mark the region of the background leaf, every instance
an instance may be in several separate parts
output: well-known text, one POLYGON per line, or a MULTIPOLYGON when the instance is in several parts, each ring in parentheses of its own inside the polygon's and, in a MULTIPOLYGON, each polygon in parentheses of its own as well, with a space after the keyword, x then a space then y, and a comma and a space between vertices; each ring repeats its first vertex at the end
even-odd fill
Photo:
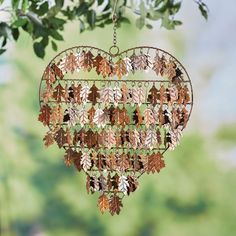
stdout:
POLYGON ((45 48, 42 42, 35 42, 33 45, 34 51, 37 56, 41 58, 43 58, 45 55, 45 48))
MULTIPOLYGON (((105 2, 100 0, 84 1, 77 2, 72 0, 67 2, 63 0, 55 0, 55 3, 47 1, 21 0, 12 0, 9 6, 9 10, 2 10, 10 13, 9 25, 5 22, 0 22, 0 37, 3 36, 9 38, 13 37, 16 41, 20 36, 22 31, 12 30, 15 28, 21 28, 31 36, 32 40, 48 37, 50 39, 62 41, 63 39, 62 33, 66 24, 71 21, 74 20, 79 23, 78 32, 83 32, 87 30, 92 30, 98 27, 103 28, 112 23, 112 14, 115 2, 116 1, 111 1, 105 2)), ((117 4, 116 9, 116 13, 118 18, 117 27, 119 27, 124 23, 132 23, 133 19, 132 15, 136 16, 135 24, 137 28, 142 29, 146 25, 147 29, 152 29, 154 24, 150 21, 161 21, 161 26, 169 30, 172 29, 182 24, 181 20, 176 19, 176 15, 181 8, 181 1, 170 0, 134 1, 119 0, 117 4), (127 9, 131 9, 128 13, 127 9)), ((208 9, 206 4, 199 0, 195 0, 203 17, 207 18, 208 14, 208 9)), ((54 50, 56 48, 54 43, 51 44, 54 50)))

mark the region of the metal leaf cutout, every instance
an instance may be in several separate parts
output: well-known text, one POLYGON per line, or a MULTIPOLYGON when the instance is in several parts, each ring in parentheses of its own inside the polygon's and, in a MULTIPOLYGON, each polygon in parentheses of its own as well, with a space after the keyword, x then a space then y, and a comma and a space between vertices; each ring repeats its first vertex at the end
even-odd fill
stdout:
POLYGON ((99 129, 101 127, 104 128, 107 122, 107 118, 106 115, 102 109, 98 108, 95 113, 94 116, 93 120, 94 124, 96 124, 99 129))
POLYGON ((155 124, 155 120, 153 112, 150 108, 146 108, 144 112, 144 122, 147 128, 150 128, 148 127, 152 124, 155 124))
POLYGON ((121 79, 124 75, 126 75, 128 71, 127 70, 127 65, 125 61, 121 59, 119 59, 115 64, 114 69, 114 74, 119 78, 117 79, 121 79))
POLYGON ((64 89, 60 83, 55 87, 53 94, 53 98, 59 103, 63 100, 64 96, 64 89))
POLYGON ((132 103, 134 107, 134 104, 138 104, 136 105, 141 106, 145 99, 145 97, 144 92, 142 88, 132 88, 131 91, 131 105, 132 103))
POLYGON ((124 175, 120 176, 119 179, 118 190, 122 192, 126 195, 129 187, 129 183, 126 176, 124 175))
POLYGON ((111 214, 112 215, 116 214, 119 215, 120 211, 123 206, 123 205, 120 198, 118 198, 120 197, 114 194, 111 198, 110 201, 109 206, 109 210, 111 214))
POLYGON ((81 165, 84 171, 86 172, 90 169, 92 165, 90 156, 87 152, 83 152, 85 153, 82 153, 81 160, 81 165))
POLYGON ((141 55, 133 55, 131 58, 131 63, 133 71, 138 70, 147 70, 150 65, 151 64, 149 60, 149 56, 144 54, 139 54, 141 55))
POLYGON ((102 62, 103 58, 100 53, 94 58, 93 62, 93 66, 95 69, 98 75, 101 73, 100 68, 101 60, 102 62))
POLYGON ((40 121, 46 126, 47 125, 49 125, 50 121, 51 108, 50 106, 46 104, 47 105, 43 105, 40 110, 40 113, 38 119, 40 121))
POLYGON ((80 121, 80 110, 79 112, 78 108, 74 107, 69 107, 68 109, 68 113, 69 117, 68 124, 69 127, 75 126, 78 121, 80 121))
POLYGON ((99 208, 102 214, 107 210, 109 209, 109 201, 108 197, 104 194, 103 194, 99 197, 98 204, 99 208))
POLYGON ((100 95, 98 91, 99 91, 95 84, 93 84, 93 85, 90 89, 89 95, 88 96, 88 100, 92 102, 93 106, 94 105, 96 104, 98 99, 99 99, 100 95))
POLYGON ((164 164, 163 156, 159 153, 155 154, 153 154, 147 157, 147 164, 146 169, 147 167, 147 171, 148 175, 150 173, 160 172, 160 171, 164 166, 165 168, 165 162, 164 164))
POLYGON ((105 79, 105 77, 109 77, 111 75, 112 71, 112 66, 111 66, 109 61, 105 58, 104 58, 100 61, 99 66, 99 75, 101 72, 101 74, 105 79))
POLYGON ((86 52, 88 53, 84 53, 83 58, 83 63, 80 64, 80 66, 84 69, 82 70, 89 71, 93 68, 94 65, 93 60, 94 55, 93 57, 93 54, 91 52, 91 51, 86 52))
POLYGON ((54 72, 57 78, 58 77, 60 78, 58 79, 63 79, 64 75, 61 69, 54 63, 51 65, 51 67, 54 72))
POLYGON ((78 60, 76 56, 72 53, 69 53, 71 54, 67 55, 64 61, 63 66, 64 70, 68 72, 70 71, 72 73, 77 69, 78 65, 78 60))
POLYGON ((114 102, 114 93, 112 88, 110 87, 107 87, 103 88, 100 92, 100 102, 104 103, 106 105, 110 105, 108 104, 114 102))
POLYGON ((116 144, 115 134, 113 130, 110 128, 106 131, 106 137, 105 141, 106 143, 106 147, 109 149, 115 146, 116 144))
POLYGON ((88 117, 87 110, 84 108, 82 108, 82 109, 78 111, 77 115, 79 123, 81 126, 82 128, 87 122, 88 124, 88 117))
POLYGON ((163 76, 166 69, 166 60, 164 55, 161 57, 157 54, 155 58, 154 59, 153 65, 152 69, 156 72, 156 76, 157 75, 161 74, 159 75, 163 76))
POLYGON ((149 91, 148 100, 147 98, 148 102, 149 102, 153 105, 155 106, 157 104, 158 100, 158 92, 159 92, 157 88, 156 88, 154 84, 151 89, 149 91))
POLYGON ((43 139, 45 146, 48 147, 54 143, 54 139, 53 135, 50 131, 48 132, 47 133, 43 139))
POLYGON ((137 127, 141 125, 143 122, 143 116, 142 115, 139 107, 137 107, 134 112, 133 118, 135 123, 137 127))
POLYGON ((47 87, 50 88, 52 84, 54 84, 56 80, 56 77, 54 72, 52 68, 51 67, 47 67, 44 73, 43 77, 46 81, 47 87))
POLYGON ((86 104, 88 101, 88 97, 91 92, 90 89, 91 88, 87 85, 89 84, 84 84, 86 85, 83 85, 80 91, 80 98, 83 104, 86 104))
POLYGON ((147 133, 145 140, 145 146, 146 146, 151 150, 155 147, 156 147, 158 143, 157 139, 157 135, 155 130, 148 130, 147 133))
POLYGON ((67 142, 66 133, 63 128, 61 128, 55 133, 54 138, 57 143, 59 148, 62 148, 64 144, 68 143, 67 142))
POLYGON ((117 107, 122 97, 122 93, 120 88, 116 85, 113 90, 114 102, 114 106, 117 107))

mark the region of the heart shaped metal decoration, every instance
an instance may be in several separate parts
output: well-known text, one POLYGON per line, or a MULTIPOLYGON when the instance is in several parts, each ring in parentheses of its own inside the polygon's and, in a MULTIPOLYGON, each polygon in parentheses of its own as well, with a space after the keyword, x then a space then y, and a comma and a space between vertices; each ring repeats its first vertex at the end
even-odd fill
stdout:
POLYGON ((173 149, 179 144, 183 129, 185 128, 191 113, 193 101, 191 81, 185 69, 177 59, 163 50, 153 47, 138 47, 129 49, 120 53, 118 47, 114 46, 107 52, 98 48, 87 46, 78 46, 66 50, 57 55, 49 64, 44 71, 40 86, 40 108, 39 121, 50 128, 43 141, 47 147, 55 142, 59 148, 65 149, 64 161, 67 166, 74 165, 79 172, 84 171, 87 176, 86 188, 88 193, 100 192, 98 205, 102 213, 108 210, 112 215, 119 214, 122 204, 123 195, 128 195, 138 189, 138 178, 144 173, 158 173, 165 165, 163 154, 167 149, 173 149))

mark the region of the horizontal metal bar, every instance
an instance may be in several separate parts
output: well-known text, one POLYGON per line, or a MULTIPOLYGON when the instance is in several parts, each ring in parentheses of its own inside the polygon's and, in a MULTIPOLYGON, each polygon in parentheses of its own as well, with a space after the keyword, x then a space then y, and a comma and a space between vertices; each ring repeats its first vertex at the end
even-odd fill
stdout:
MULTIPOLYGON (((79 79, 61 79, 57 80, 57 82, 66 81, 83 81, 87 82, 85 81, 94 82, 114 82, 123 83, 127 82, 140 83, 138 82, 147 83, 145 82, 150 83, 174 83, 168 80, 136 80, 138 79, 133 80, 125 79, 121 80, 109 79, 91 79, 81 78, 79 79)), ((190 83, 190 81, 188 80, 184 80, 180 82, 186 83, 190 83)), ((47 80, 43 78, 42 80, 47 80)))
MULTIPOLYGON (((50 123, 48 124, 53 126, 56 125, 54 126, 59 125, 66 126, 69 124, 65 122, 61 123, 55 123, 57 124, 50 123)), ((128 124, 124 126, 138 126, 136 127, 140 126, 144 126, 147 124, 142 124, 136 125, 138 124, 130 123, 132 124, 128 124)), ((122 127, 121 123, 120 125, 114 124, 114 125, 110 123, 105 124, 108 126, 113 126, 117 128, 121 127, 120 126, 122 127)), ((79 125, 80 127, 80 124, 78 123, 76 123, 75 126, 72 127, 75 127, 79 125)), ((91 127, 90 124, 86 124, 83 126, 87 126, 91 127)), ((159 126, 159 124, 154 124, 155 126, 159 126)), ((97 127, 96 125, 95 127, 97 127)))
MULTIPOLYGON (((68 125, 68 123, 64 122, 62 123, 56 123, 55 125, 60 125, 65 126, 63 125, 68 125)), ((114 125, 110 123, 108 123, 105 125, 112 126, 116 126, 118 128, 119 126, 123 126, 121 125, 118 126, 117 124, 114 125)), ((127 125, 125 126, 136 126, 136 124, 132 123, 127 125)), ((91 128, 90 124, 86 124, 83 126, 90 126, 91 128)), ((138 126, 145 126, 145 124, 141 124, 138 126)), ((76 123, 74 127, 73 125, 74 128, 76 125, 81 125, 78 123, 76 123)), ((54 124, 52 123, 50 123, 48 124, 53 126, 54 124)), ((157 125, 159 124, 154 124, 157 125)), ((97 127, 96 125, 95 127, 97 127)))
MULTIPOLYGON (((108 172, 115 172, 116 174, 117 171, 113 169, 108 168, 110 169, 105 168, 101 170, 97 169, 92 169, 88 171, 101 172, 105 170, 108 172)), ((124 170, 124 172, 134 172, 139 173, 143 171, 145 169, 143 168, 139 170, 136 170, 132 169, 128 168, 130 169, 124 170)))
MULTIPOLYGON (((134 103, 127 102, 123 103, 125 102, 118 102, 118 104, 123 105, 130 105, 134 103)), ((51 100, 46 103, 55 103, 59 104, 58 103, 56 100, 51 100)), ((73 104, 73 103, 65 101, 62 101, 60 102, 59 103, 73 104)), ((153 105, 152 103, 148 102, 144 102, 141 104, 146 105, 148 104, 153 105)), ((179 102, 173 102, 172 105, 179 105, 178 103, 179 102)), ((161 104, 166 105, 170 104, 167 102, 164 102, 161 104)), ((186 102, 186 105, 192 105, 192 102, 188 102, 187 104, 186 102)), ((86 102, 86 104, 93 104, 91 103, 93 102, 90 101, 86 102)), ((103 102, 98 102, 95 104, 103 104, 103 102)), ((160 105, 161 103, 159 102, 157 102, 156 105, 160 105)), ((83 104, 80 104, 75 102, 74 104, 82 105, 83 104)), ((43 100, 40 100, 41 103, 44 103, 43 100)), ((108 103, 111 104, 115 104, 112 102, 108 103)), ((181 105, 185 105, 183 104, 179 104, 181 105)), ((137 105, 136 103, 133 104, 137 105)))
POLYGON ((91 150, 91 149, 96 151, 115 150, 125 150, 142 151, 149 151, 149 152, 161 150, 166 150, 166 148, 152 148, 154 149, 139 148, 135 149, 126 147, 113 147, 109 149, 105 147, 95 147, 91 148, 87 147, 82 147, 78 145, 65 145, 62 147, 68 147, 75 148, 83 150, 83 149, 87 149, 91 150))

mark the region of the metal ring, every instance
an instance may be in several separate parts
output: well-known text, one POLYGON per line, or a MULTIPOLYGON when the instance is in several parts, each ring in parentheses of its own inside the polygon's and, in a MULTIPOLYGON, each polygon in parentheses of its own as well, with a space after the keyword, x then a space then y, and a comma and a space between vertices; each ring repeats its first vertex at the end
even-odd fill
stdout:
POLYGON ((109 53, 113 56, 117 56, 119 53, 119 47, 115 45, 111 46, 109 49, 109 53), (114 52, 112 52, 113 50, 114 52), (116 51, 114 51, 114 50, 115 50, 116 51))

